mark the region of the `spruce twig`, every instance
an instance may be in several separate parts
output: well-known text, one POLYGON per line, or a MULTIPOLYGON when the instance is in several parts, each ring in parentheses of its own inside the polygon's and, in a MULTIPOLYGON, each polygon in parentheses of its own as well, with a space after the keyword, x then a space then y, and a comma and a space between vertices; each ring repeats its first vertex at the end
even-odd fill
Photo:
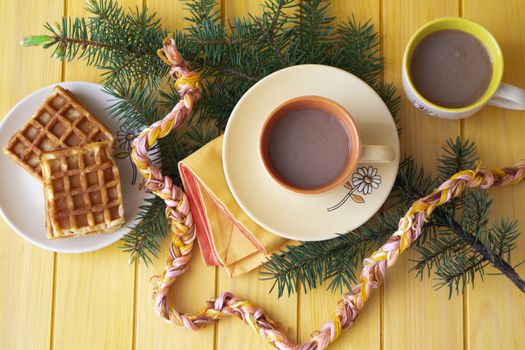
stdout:
POLYGON ((373 248, 384 243, 397 227, 399 216, 403 213, 397 208, 392 208, 377 215, 361 227, 331 240, 315 242, 306 242, 299 246, 289 246, 279 254, 273 254, 261 274, 262 279, 274 280, 271 290, 277 287, 277 292, 279 296, 296 293, 300 281, 305 291, 315 288, 324 281, 331 280, 328 289, 334 291, 342 291, 343 287, 350 288, 357 280, 355 274, 356 269, 366 255, 373 248))
POLYGON ((515 284, 518 289, 525 293, 525 282, 510 264, 500 256, 494 255, 478 240, 474 237, 466 233, 461 225, 455 220, 450 220, 450 227, 457 236, 467 243, 474 251, 478 253, 495 268, 499 270, 504 275, 515 284))
POLYGON ((131 263, 138 258, 147 264, 152 262, 151 256, 157 257, 161 244, 169 225, 165 215, 165 206, 163 200, 157 197, 146 200, 146 204, 142 206, 138 215, 139 224, 131 228, 131 232, 126 235, 122 240, 122 250, 130 254, 129 263, 131 263))

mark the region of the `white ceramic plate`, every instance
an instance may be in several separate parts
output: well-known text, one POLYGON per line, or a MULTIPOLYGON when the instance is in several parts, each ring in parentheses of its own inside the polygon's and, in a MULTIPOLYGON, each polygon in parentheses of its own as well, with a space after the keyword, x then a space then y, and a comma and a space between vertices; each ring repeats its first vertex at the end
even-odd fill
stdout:
MULTIPOLYGON (((44 199, 42 185, 37 179, 30 175, 2 152, 0 152, 0 212, 10 226, 25 239, 42 248, 57 252, 68 253, 78 253, 92 251, 105 247, 122 238, 129 230, 128 226, 133 225, 140 206, 148 195, 143 191, 138 190, 139 177, 129 158, 130 143, 122 139, 125 135, 125 130, 119 130, 121 124, 116 120, 110 118, 106 109, 113 103, 114 98, 101 90, 102 86, 98 84, 85 82, 64 82, 59 85, 73 92, 76 98, 82 103, 116 134, 119 140, 116 151, 120 159, 115 158, 120 173, 126 221, 125 226, 113 233, 90 236, 50 240, 46 238, 44 199)), ((29 95, 19 102, 4 118, 0 126, 0 147, 4 147, 10 138, 41 105, 56 84, 38 90, 29 95)))
POLYGON ((396 126, 387 107, 373 89, 361 80, 348 72, 332 67, 320 65, 300 65, 281 70, 266 77, 249 89, 236 105, 230 117, 225 133, 223 148, 223 163, 225 175, 229 186, 235 198, 244 211, 257 223, 269 231, 287 238, 306 241, 330 239, 360 226, 376 213, 387 198, 393 186, 399 165, 399 141, 396 126), (289 99, 306 95, 317 95, 329 98, 339 103, 351 113, 357 124, 363 144, 386 144, 394 148, 396 156, 394 161, 386 164, 360 164, 347 185, 319 195, 301 195, 290 192, 279 186, 265 171, 259 156, 258 145, 261 126, 269 114, 276 106, 289 99), (367 176, 375 182, 374 187, 361 184, 363 176, 367 176))

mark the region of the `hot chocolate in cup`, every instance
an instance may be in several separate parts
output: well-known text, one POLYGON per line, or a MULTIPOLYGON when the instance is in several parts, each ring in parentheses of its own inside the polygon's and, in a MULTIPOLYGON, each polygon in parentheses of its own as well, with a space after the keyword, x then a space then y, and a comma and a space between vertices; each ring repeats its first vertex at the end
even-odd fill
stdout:
POLYGON ((339 104, 327 98, 319 96, 301 96, 286 101, 274 109, 267 118, 260 132, 259 147, 260 158, 266 171, 273 180, 286 189, 293 192, 303 194, 317 194, 329 191, 347 181, 360 163, 381 163, 394 161, 395 153, 392 147, 385 145, 363 145, 360 138, 358 128, 349 112, 339 104))
POLYGON ((502 82, 503 70, 503 58, 501 50, 496 40, 489 31, 477 23, 459 17, 447 17, 437 19, 427 23, 417 30, 408 42, 403 58, 402 73, 403 87, 410 102, 418 109, 432 116, 449 119, 461 119, 473 115, 487 104, 508 109, 525 110, 525 90, 502 82))

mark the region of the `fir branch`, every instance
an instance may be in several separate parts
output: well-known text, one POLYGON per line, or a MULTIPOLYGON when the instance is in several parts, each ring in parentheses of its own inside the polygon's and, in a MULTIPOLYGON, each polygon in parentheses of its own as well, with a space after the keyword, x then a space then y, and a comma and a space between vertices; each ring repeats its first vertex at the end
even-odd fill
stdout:
POLYGON ((446 140, 446 145, 442 147, 443 155, 438 160, 438 172, 442 180, 445 180, 449 178, 454 174, 465 169, 471 169, 475 167, 476 163, 479 159, 477 155, 477 148, 475 144, 468 140, 463 142, 459 136, 454 140, 450 139, 446 140))
POLYGON ((331 56, 330 52, 334 45, 332 39, 335 17, 330 15, 330 1, 326 0, 304 0, 299 5, 292 20, 294 24, 295 37, 291 44, 291 50, 298 55, 298 60, 302 63, 311 63, 324 64, 331 56))
POLYGON ((114 79, 113 84, 105 84, 104 91, 115 98, 108 109, 109 113, 120 120, 122 124, 122 128, 129 132, 136 133, 161 117, 160 111, 157 107, 157 102, 154 91, 129 82, 126 78, 114 79))
POLYGON ((347 69, 372 86, 378 84, 383 67, 383 57, 380 56, 380 43, 379 34, 375 29, 370 20, 362 24, 357 22, 353 15, 348 21, 338 26, 335 43, 338 46, 334 61, 334 65, 347 69))
POLYGON ((220 72, 231 76, 237 78, 243 79, 252 82, 256 82, 261 79, 260 78, 250 75, 239 70, 233 67, 231 67, 220 65, 211 65, 212 67, 217 68, 220 72))
POLYGON ((151 256, 157 257, 161 243, 164 238, 169 225, 165 215, 165 206, 164 202, 160 197, 156 197, 146 199, 146 204, 141 206, 137 219, 141 221, 135 226, 130 228, 130 232, 122 238, 122 250, 130 254, 129 264, 136 259, 142 260, 146 265, 152 261, 151 256))
POLYGON ((202 125, 188 127, 186 134, 188 140, 192 143, 193 147, 197 149, 205 145, 213 140, 218 137, 218 131, 217 127, 210 122, 202 125))
POLYGON ((397 208, 380 213, 363 226, 331 240, 306 242, 299 246, 287 246, 286 250, 272 256, 261 273, 262 279, 274 280, 271 290, 276 287, 280 298, 286 291, 288 295, 298 292, 300 281, 305 291, 315 288, 325 280, 331 280, 328 288, 333 291, 340 290, 344 287, 349 288, 356 282, 355 269, 369 251, 370 248, 382 244, 396 229, 401 212, 397 208))
POLYGON ((485 275, 484 268, 488 263, 480 255, 475 255, 455 254, 457 255, 452 255, 447 259, 443 260, 442 265, 438 266, 435 273, 437 277, 438 282, 435 287, 439 289, 444 286, 448 286, 450 299, 455 289, 457 295, 458 294, 463 291, 468 284, 474 284, 476 274, 479 274, 482 281, 485 275))
MULTIPOLYGON (((463 195, 463 209, 460 221, 462 227, 473 236, 476 237, 480 236, 486 229, 488 222, 488 217, 491 205, 492 205, 492 200, 486 191, 478 190, 471 190, 463 195)), ((443 224, 448 224, 448 221, 443 224)))
POLYGON ((457 237, 449 234, 445 229, 437 232, 436 236, 432 239, 427 241, 426 244, 414 246, 414 249, 419 255, 417 260, 411 260, 416 264, 410 269, 416 272, 416 276, 422 279, 426 275, 430 277, 433 267, 441 265, 442 260, 455 254, 462 254, 467 247, 467 245, 457 237))
MULTIPOLYGON (((93 15, 88 18, 71 18, 63 17, 60 25, 53 26, 47 23, 43 26, 49 31, 48 40, 41 45, 46 48, 53 47, 53 55, 64 60, 82 59, 89 65, 94 66, 106 71, 103 77, 105 82, 111 83, 115 79, 126 77, 141 83, 145 82, 157 87, 159 80, 167 73, 168 67, 156 56, 156 50, 161 46, 163 38, 167 35, 167 31, 160 27, 160 22, 154 14, 149 14, 146 8, 125 12, 114 0, 104 0, 100 1, 88 1, 87 10, 93 15)), ((35 44, 30 40, 25 40, 23 44, 30 45, 35 44)))
MULTIPOLYGON (((517 224, 504 224, 499 226, 495 226, 495 231, 499 237, 497 251, 489 251, 487 245, 483 244, 480 240, 464 231, 460 224, 454 220, 450 220, 450 227, 456 235, 468 243, 473 250, 482 257, 477 259, 479 264, 468 263, 468 270, 463 271, 463 279, 469 280, 473 280, 473 271, 482 271, 481 262, 488 262, 514 283, 521 291, 525 293, 525 282, 508 262, 503 258, 502 254, 508 254, 513 247, 509 243, 513 243, 518 236, 517 224)), ((456 269, 456 276, 460 275, 461 270, 456 269)), ((455 284, 457 289, 457 279, 453 278, 455 284)))
MULTIPOLYGON (((509 263, 511 250, 515 247, 515 241, 519 234, 516 223, 503 220, 500 224, 493 224, 488 228, 489 222, 488 218, 492 201, 487 192, 482 190, 468 190, 461 199, 457 199, 436 210, 432 220, 441 228, 438 234, 443 235, 426 241, 423 246, 417 246, 416 250, 421 254, 414 268, 420 277, 425 268, 429 272, 435 265, 439 283, 437 287, 448 285, 450 294, 454 289, 458 294, 468 283, 473 284, 477 273, 483 279, 485 266, 490 264, 507 276, 521 290, 523 281, 509 263), (460 222, 455 219, 458 208, 462 209, 460 222)), ((478 159, 476 145, 467 140, 463 142, 457 137, 456 140, 448 139, 443 149, 444 154, 438 161, 439 181, 443 181, 465 167, 474 167, 478 159)))
POLYGON ((300 246, 287 246, 285 251, 281 254, 273 254, 267 265, 265 265, 265 270, 261 271, 261 280, 274 280, 270 292, 276 287, 280 298, 286 289, 288 295, 296 293, 300 290, 298 282, 301 281, 305 289, 316 288, 317 284, 325 279, 327 260, 339 246, 336 243, 336 247, 331 249, 325 249, 326 242, 307 242, 300 246))
POLYGON ((491 227, 476 238, 487 248, 487 249, 491 255, 495 256, 501 259, 504 259, 510 262, 511 258, 510 252, 517 246, 516 241, 520 234, 517 221, 512 221, 506 218, 502 218, 499 222, 492 223, 491 227))
POLYGON ((209 83, 203 85, 203 95, 201 99, 194 109, 198 124, 213 120, 217 126, 222 131, 225 129, 227 122, 232 111, 237 102, 247 89, 247 85, 243 82, 233 79, 224 79, 224 77, 220 77, 218 78, 210 78, 209 83), (215 86, 219 84, 221 85, 221 89, 217 89, 215 86))
POLYGON ((182 0, 184 3, 184 9, 190 13, 189 17, 185 17, 186 20, 190 22, 194 25, 198 25, 204 22, 208 22, 213 24, 220 23, 221 19, 221 15, 219 5, 217 0, 182 0))
MULTIPOLYGON (((393 117, 396 124, 399 124, 399 119, 398 114, 400 107, 400 101, 401 103, 400 97, 397 93, 397 89, 393 83, 385 83, 381 82, 373 86, 374 90, 376 91, 383 101, 389 110, 393 117)), ((400 130, 398 127, 398 134, 400 130)))
POLYGON ((295 0, 281 0, 276 3, 273 1, 266 1, 263 12, 262 17, 251 17, 256 26, 262 33, 261 39, 267 43, 268 47, 277 57, 282 67, 286 67, 290 64, 283 52, 289 43, 293 30, 283 30, 288 21, 288 17, 283 14, 283 10, 298 6, 298 2, 295 0))
POLYGON ((412 202, 421 198, 432 191, 437 185, 437 180, 425 172, 422 166, 419 166, 412 157, 406 157, 400 164, 393 190, 392 197, 396 199, 396 204, 400 202, 408 207, 412 202))

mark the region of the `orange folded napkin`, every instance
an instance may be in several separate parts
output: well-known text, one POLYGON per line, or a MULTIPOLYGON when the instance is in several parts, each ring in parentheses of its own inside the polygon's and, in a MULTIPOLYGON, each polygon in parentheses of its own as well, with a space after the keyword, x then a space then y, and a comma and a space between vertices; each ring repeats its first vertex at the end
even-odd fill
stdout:
POLYGON ((184 187, 189 200, 200 248, 205 264, 212 266, 222 266, 226 268, 230 276, 234 277, 252 270, 265 262, 267 256, 292 242, 272 234, 261 227, 248 217, 236 202, 228 187, 224 174, 222 164, 222 146, 223 136, 220 136, 203 147, 179 163, 179 170, 184 187))

